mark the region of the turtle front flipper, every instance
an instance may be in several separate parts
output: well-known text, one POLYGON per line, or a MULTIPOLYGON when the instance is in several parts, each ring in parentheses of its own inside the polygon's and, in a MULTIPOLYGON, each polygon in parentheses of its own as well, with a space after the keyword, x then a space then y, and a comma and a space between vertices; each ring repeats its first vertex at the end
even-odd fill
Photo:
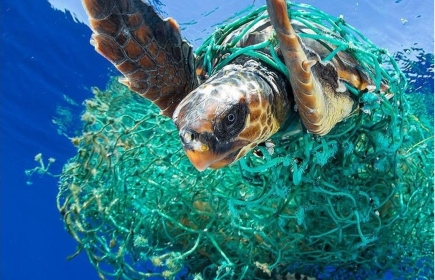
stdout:
POLYGON ((95 47, 96 51, 113 63, 116 67, 125 77, 121 81, 131 89, 150 100, 160 108, 163 115, 171 117, 175 108, 186 95, 198 85, 197 79, 194 67, 194 57, 191 46, 185 41, 181 37, 178 25, 175 20, 171 19, 162 20, 152 7, 139 0, 83 0, 83 4, 90 18, 90 24, 93 31, 91 42, 95 47))
POLYGON ((342 85, 339 84, 337 71, 332 63, 322 64, 317 55, 304 49, 300 39, 291 25, 287 9, 287 5, 285 0, 267 0, 267 7, 269 15, 277 36, 282 54, 289 72, 289 78, 296 104, 303 123, 308 130, 314 134, 323 135, 327 134, 336 124, 351 113, 354 102, 342 85))

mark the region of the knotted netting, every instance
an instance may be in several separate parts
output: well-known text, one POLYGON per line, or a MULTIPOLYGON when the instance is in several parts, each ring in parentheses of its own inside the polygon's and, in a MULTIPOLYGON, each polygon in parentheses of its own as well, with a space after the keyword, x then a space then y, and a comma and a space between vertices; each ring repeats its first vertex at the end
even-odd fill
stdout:
MULTIPOLYGON (((378 48, 341 18, 335 18, 307 5, 291 4, 291 16, 311 27, 314 33, 302 35, 333 43, 337 48, 323 61, 328 61, 340 50, 346 50, 357 59, 375 83, 372 91, 361 92, 348 85, 349 89, 359 101, 359 107, 326 136, 318 137, 304 131, 291 131, 292 122, 273 138, 274 148, 259 145, 257 154, 251 153, 232 166, 198 173, 185 156, 175 127, 170 119, 159 115, 157 108, 113 79, 105 90, 94 89, 95 98, 85 101, 86 110, 82 117, 84 124, 83 134, 72 139, 79 152, 65 165, 60 181, 58 205, 68 231, 78 243, 78 253, 85 252, 102 279, 145 279, 152 277, 172 279, 178 277, 201 279, 259 279, 268 278, 285 279, 286 273, 302 273, 316 278, 357 279, 378 279, 387 273, 396 276, 424 279, 433 272, 433 122, 419 106, 413 106, 420 101, 416 94, 405 94, 406 79, 388 52, 378 48), (330 33, 321 32, 313 23, 323 25, 330 33), (389 84, 389 93, 382 92, 381 83, 389 84)), ((228 44, 222 45, 223 37, 247 23, 247 28, 266 15, 264 6, 231 24, 218 28, 195 53, 204 57, 204 68, 211 74, 239 54, 251 56, 289 75, 273 51, 275 39, 243 49, 236 47, 238 37, 228 44), (269 46, 272 56, 257 51, 269 46), (223 58, 215 64, 217 56, 223 58)))

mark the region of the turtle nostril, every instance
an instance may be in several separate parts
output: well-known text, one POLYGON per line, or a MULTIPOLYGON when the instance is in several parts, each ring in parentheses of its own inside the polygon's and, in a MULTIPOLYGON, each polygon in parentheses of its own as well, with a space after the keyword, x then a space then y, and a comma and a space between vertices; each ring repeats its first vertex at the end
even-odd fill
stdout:
POLYGON ((184 144, 188 144, 196 140, 197 140, 197 133, 192 131, 184 130, 180 131, 180 135, 179 133, 181 139, 184 144))

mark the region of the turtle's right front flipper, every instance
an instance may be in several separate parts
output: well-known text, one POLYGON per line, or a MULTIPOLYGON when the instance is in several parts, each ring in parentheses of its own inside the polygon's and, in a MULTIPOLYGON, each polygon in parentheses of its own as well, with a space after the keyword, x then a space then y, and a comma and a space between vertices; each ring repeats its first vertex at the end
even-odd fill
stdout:
POLYGON ((290 74, 290 82, 301 119, 306 128, 312 133, 320 135, 325 135, 339 122, 349 115, 353 109, 354 102, 347 92, 343 90, 344 86, 340 87, 339 76, 336 68, 332 63, 324 64, 321 63, 319 57, 305 50, 300 39, 293 29, 289 16, 287 8, 287 4, 285 0, 267 0, 267 6, 269 15, 277 36, 282 54, 290 74), (310 56, 308 59, 307 52, 310 56))
POLYGON ((194 58, 191 46, 185 41, 181 37, 178 25, 174 19, 162 20, 152 7, 139 0, 83 0, 83 4, 90 18, 90 24, 93 31, 92 42, 98 52, 114 64, 125 77, 122 81, 132 90, 137 92, 142 96, 150 100, 160 108, 163 115, 171 117, 175 108, 186 95, 198 85, 194 67, 194 58))

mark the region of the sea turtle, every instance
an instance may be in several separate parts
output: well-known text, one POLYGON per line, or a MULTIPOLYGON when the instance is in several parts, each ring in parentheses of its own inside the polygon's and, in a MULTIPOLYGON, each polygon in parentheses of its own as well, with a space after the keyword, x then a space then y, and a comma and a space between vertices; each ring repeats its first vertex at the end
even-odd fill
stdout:
MULTIPOLYGON (((179 26, 173 18, 163 20, 151 6, 139 0, 82 0, 89 17, 93 33, 91 41, 97 51, 115 65, 124 76, 121 81, 131 89, 151 101, 160 108, 163 115, 171 117, 178 129, 184 150, 194 166, 200 171, 210 168, 221 168, 238 160, 251 150, 271 137, 285 122, 290 111, 297 109, 305 129, 314 134, 325 135, 339 122, 346 118, 358 104, 347 90, 345 83, 363 91, 373 84, 369 77, 359 66, 358 61, 345 51, 339 51, 330 62, 324 63, 320 61, 336 48, 330 44, 319 40, 301 38, 297 34, 311 31, 301 22, 290 20, 286 0, 267 0, 267 11, 269 16, 255 24, 238 43, 239 47, 249 46, 275 37, 279 43, 275 50, 288 69, 289 77, 261 61, 242 55, 229 62, 226 66, 209 77, 202 67, 204 57, 195 57, 190 44, 181 38, 179 26)), ((241 32, 240 28, 225 36, 228 42, 241 32)), ((214 57, 213 64, 224 57, 214 57)), ((271 53, 266 48, 263 53, 271 53)))

